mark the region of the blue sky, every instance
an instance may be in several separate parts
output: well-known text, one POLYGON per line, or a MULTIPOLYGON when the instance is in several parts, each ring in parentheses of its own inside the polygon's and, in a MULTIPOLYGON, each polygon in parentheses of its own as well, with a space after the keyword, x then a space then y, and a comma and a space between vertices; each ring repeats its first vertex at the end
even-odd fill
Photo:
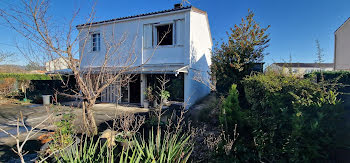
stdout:
MULTIPOLYGON (((246 16, 250 8, 256 15, 255 19, 263 26, 271 25, 269 31, 271 40, 270 47, 265 51, 270 54, 264 58, 267 63, 288 61, 291 53, 293 62, 314 62, 316 58, 316 51, 315 40, 318 39, 324 51, 326 62, 333 62, 334 48, 334 32, 350 15, 350 11, 348 7, 350 4, 350 0, 243 0, 189 0, 192 5, 208 12, 211 30, 214 42, 227 38, 226 33, 229 29, 240 22, 242 17, 246 16)), ((98 0, 96 8, 96 20, 102 20, 168 9, 172 8, 174 4, 180 2, 180 0, 129 0, 125 1, 117 0, 98 0)), ((58 21, 64 22, 63 20, 70 17, 74 9, 81 8, 80 16, 75 23, 82 23, 83 17, 86 17, 92 2, 91 0, 52 0, 51 5, 51 14, 54 14, 58 21)), ((15 42, 21 42, 21 37, 14 32, 4 26, 3 21, 0 21, 0 48, 4 51, 12 51, 16 53, 15 42)), ((26 64, 24 60, 16 59, 12 64, 26 64)), ((0 0, 0 5, 5 2, 11 0, 0 0)), ((21 59, 21 56, 16 57, 21 59)))

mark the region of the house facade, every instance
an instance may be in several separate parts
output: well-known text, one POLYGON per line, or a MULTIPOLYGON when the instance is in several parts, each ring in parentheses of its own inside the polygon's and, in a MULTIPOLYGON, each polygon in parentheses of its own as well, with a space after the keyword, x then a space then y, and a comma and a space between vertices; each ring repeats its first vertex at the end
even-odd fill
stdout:
POLYGON ((280 72, 284 74, 292 74, 297 76, 301 76, 301 77, 306 74, 319 71, 333 71, 334 69, 334 64, 332 63, 274 63, 267 67, 267 71, 273 71, 280 72))
POLYGON ((115 102, 143 104, 146 88, 157 83, 156 78, 165 73, 170 81, 168 89, 172 100, 186 102, 187 106, 193 105, 196 101, 210 93, 210 89, 205 83, 194 80, 194 77, 199 75, 205 81, 209 80, 208 72, 210 71, 212 42, 207 13, 192 6, 184 7, 180 5, 175 5, 173 9, 120 18, 98 22, 95 22, 88 26, 84 25, 78 25, 77 28, 80 33, 80 38, 87 36, 87 39, 80 39, 79 48, 81 60, 81 67, 99 67, 103 64, 104 56, 111 42, 116 41, 123 42, 123 46, 117 47, 115 53, 117 59, 107 62, 111 67, 116 66, 121 66, 128 61, 132 60, 132 65, 142 67, 133 72, 135 79, 126 86, 118 86, 118 84, 113 84, 106 89, 101 96, 101 101, 115 103, 115 102), (116 97, 118 93, 115 92, 118 88, 121 93, 121 98, 116 97), (127 59, 132 54, 133 59, 127 59))
POLYGON ((350 18, 349 18, 336 30, 334 36, 335 34, 334 55, 334 69, 337 70, 350 70, 350 18))
POLYGON ((45 62, 45 67, 46 71, 50 72, 54 72, 55 71, 67 69, 69 68, 67 63, 66 62, 64 58, 60 57, 55 59, 54 59, 47 62, 45 62))

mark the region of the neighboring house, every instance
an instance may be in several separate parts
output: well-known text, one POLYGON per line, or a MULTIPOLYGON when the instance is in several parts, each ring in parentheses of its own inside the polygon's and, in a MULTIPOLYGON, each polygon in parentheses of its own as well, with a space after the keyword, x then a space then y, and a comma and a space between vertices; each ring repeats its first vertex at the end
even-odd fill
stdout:
POLYGON ((281 72, 285 74, 289 74, 290 72, 295 75, 302 76, 305 74, 310 73, 317 71, 333 71, 334 69, 334 64, 332 63, 274 63, 268 67, 267 68, 268 71, 276 71, 281 72))
POLYGON ((46 71, 51 72, 53 72, 61 70, 65 70, 69 69, 68 65, 65 60, 65 58, 61 57, 54 59, 45 63, 45 67, 46 71))
POLYGON ((39 70, 32 70, 28 72, 31 74, 43 74, 47 73, 47 71, 39 70))
MULTIPOLYGON (((186 7, 176 4, 173 9, 120 18, 92 23, 92 26, 82 25, 78 25, 77 28, 80 32, 80 37, 84 38, 88 32, 89 38, 87 42, 80 38, 80 57, 82 58, 81 67, 101 67, 106 49, 111 40, 119 40, 125 36, 128 37, 123 41, 130 47, 120 47, 116 55, 129 54, 130 50, 134 51, 136 58, 134 66, 144 65, 134 73, 136 78, 125 87, 114 84, 110 86, 101 94, 101 102, 116 102, 116 89, 120 90, 122 95, 120 102, 125 103, 135 103, 143 105, 145 97, 144 93, 147 87, 157 83, 156 77, 167 73, 167 77, 171 79, 168 89, 171 95, 169 100, 176 101, 186 102, 187 106, 191 106, 198 100, 210 93, 209 87, 205 84, 194 80, 195 75, 199 74, 204 81, 209 81, 210 78, 208 74, 211 61, 212 38, 209 26, 208 17, 206 12, 191 6, 186 7), (113 34, 115 38, 109 38, 113 34), (162 34, 168 32, 167 36, 162 34), (164 36, 163 41, 159 41, 164 36), (159 44, 159 47, 155 46, 159 44)), ((111 67, 122 64, 117 61, 112 61, 108 63, 111 67)))
POLYGON ((334 58, 334 69, 337 70, 350 70, 350 19, 349 17, 335 32, 335 39, 334 58))

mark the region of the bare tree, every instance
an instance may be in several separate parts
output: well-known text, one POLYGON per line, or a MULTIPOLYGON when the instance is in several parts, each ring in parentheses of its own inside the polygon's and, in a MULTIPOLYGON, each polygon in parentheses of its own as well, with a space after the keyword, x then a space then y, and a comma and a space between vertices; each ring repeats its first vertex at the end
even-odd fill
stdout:
POLYGON ((8 60, 16 54, 13 54, 15 53, 9 52, 0 51, 0 63, 2 63, 8 61, 10 61, 8 60))
MULTIPOLYGON (((49 2, 45 0, 31 0, 29 1, 21 0, 21 6, 12 6, 9 4, 9 9, 1 9, 0 14, 14 30, 35 44, 35 46, 46 51, 46 55, 52 58, 59 57, 65 58, 65 61, 70 69, 71 69, 82 92, 84 101, 83 107, 84 111, 84 123, 88 129, 89 134, 96 134, 97 130, 95 121, 92 115, 91 109, 96 99, 96 93, 91 91, 87 86, 91 84, 89 78, 91 76, 82 74, 79 67, 80 63, 75 62, 74 57, 77 52, 73 49, 79 40, 79 33, 74 38, 73 33, 74 26, 72 24, 78 12, 75 12, 69 24, 68 30, 62 30, 56 26, 48 14, 49 2), (60 32, 63 35, 59 35, 60 32)), ((92 13, 87 21, 92 21, 93 18, 92 13)))
POLYGON ((160 130, 160 126, 161 118, 164 112, 162 111, 163 109, 164 103, 165 105, 164 101, 166 97, 165 96, 166 86, 167 84, 170 80, 166 78, 166 74, 164 74, 164 75, 157 78, 158 82, 159 82, 159 86, 157 86, 158 91, 156 96, 155 96, 158 101, 160 101, 160 103, 156 108, 154 111, 154 112, 157 117, 158 122, 157 127, 157 134, 159 134, 160 130))
POLYGON ((319 70, 320 74, 320 84, 321 84, 324 91, 326 90, 325 83, 326 85, 324 78, 322 67, 322 63, 324 62, 323 56, 324 58, 323 49, 321 47, 319 40, 317 40, 315 41, 316 45, 316 51, 317 49, 316 53, 317 59, 315 61, 318 65, 319 70))
MULTIPOLYGON (((24 151, 24 145, 30 140, 40 133, 42 130, 37 128, 42 127, 43 124, 51 118, 53 114, 49 114, 43 121, 32 127, 28 127, 26 124, 24 119, 22 113, 20 113, 20 117, 17 119, 16 128, 16 132, 17 133, 13 134, 1 128, 0 127, 0 131, 4 133, 13 138, 16 142, 16 148, 12 148, 13 152, 17 154, 19 157, 21 161, 21 163, 25 163, 24 156, 29 152, 24 151), (20 130, 20 126, 21 127, 25 129, 25 132, 21 132, 20 130), (21 143, 21 138, 24 137, 24 139, 21 143)), ((48 157, 46 158, 39 162, 41 162, 45 161, 48 157)))
POLYGON ((214 74, 213 76, 211 72, 206 72, 207 74, 207 76, 200 71, 196 70, 194 71, 195 73, 193 77, 193 80, 203 84, 208 87, 211 91, 216 91, 216 78, 214 74))
MULTIPOLYGON (((97 99, 108 86, 112 84, 116 84, 120 86, 124 85, 132 79, 132 72, 138 69, 152 57, 146 59, 141 65, 135 65, 137 57, 135 54, 135 46, 137 34, 130 39, 127 33, 120 35, 116 34, 114 29, 115 23, 111 23, 112 30, 106 30, 101 32, 101 39, 104 44, 103 51, 97 55, 91 56, 87 50, 91 37, 91 33, 94 29, 93 23, 95 10, 93 5, 90 13, 84 24, 77 26, 78 32, 73 25, 78 15, 79 10, 76 11, 66 26, 57 23, 58 21, 48 14, 49 8, 49 4, 48 0, 21 0, 21 6, 15 6, 10 4, 0 9, 0 16, 7 22, 9 26, 27 39, 33 43, 33 49, 39 49, 43 52, 45 57, 53 59, 58 58, 62 58, 67 64, 75 78, 77 84, 81 92, 73 91, 76 95, 65 95, 74 97, 79 96, 83 101, 82 105, 83 111, 83 119, 87 134, 92 135, 97 134, 97 126, 93 114, 92 109, 97 99), (89 61, 84 60, 88 54, 89 61), (79 58, 77 61, 76 57, 79 53, 79 58)), ((154 52, 157 48, 159 44, 154 47, 154 52)), ((167 33, 166 33, 160 41, 161 42, 167 33)))
POLYGON ((324 58, 323 49, 321 47, 319 40, 317 40, 315 41, 316 47, 317 53, 316 51, 317 59, 314 61, 319 64, 319 68, 321 68, 321 63, 325 62, 324 61, 323 56, 324 58))

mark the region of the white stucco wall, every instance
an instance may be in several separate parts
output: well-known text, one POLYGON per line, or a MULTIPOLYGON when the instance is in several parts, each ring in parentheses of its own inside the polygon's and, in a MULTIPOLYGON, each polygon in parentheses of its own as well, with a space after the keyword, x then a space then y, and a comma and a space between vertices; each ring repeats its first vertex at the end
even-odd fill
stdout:
POLYGON ((212 40, 208 21, 206 13, 200 13, 192 10, 190 17, 190 50, 189 73, 185 77, 185 102, 187 99, 189 107, 195 103, 195 102, 210 93, 210 88, 205 84, 201 82, 194 80, 194 77, 200 75, 203 81, 209 81, 210 78, 208 73, 210 70, 209 66, 211 65, 211 56, 212 40), (190 85, 190 87, 186 86, 190 85))
POLYGON ((189 24, 189 16, 190 10, 181 10, 178 12, 174 12, 166 14, 152 16, 120 21, 102 25, 91 26, 90 33, 97 32, 101 34, 101 50, 98 52, 93 52, 92 49, 91 37, 85 41, 86 36, 90 37, 92 36, 86 34, 87 29, 82 29, 80 37, 80 57, 83 57, 81 66, 99 66, 104 61, 104 57, 109 43, 113 41, 117 43, 124 41, 113 53, 114 55, 109 61, 111 66, 121 66, 132 63, 130 60, 125 60, 131 53, 133 55, 131 60, 135 61, 134 65, 140 65, 141 63, 152 64, 186 64, 186 58, 190 57, 186 55, 186 48, 189 48, 188 38, 189 24), (159 46, 157 48, 153 47, 149 48, 143 48, 143 36, 144 24, 161 23, 172 22, 179 19, 184 19, 184 30, 181 34, 184 39, 183 45, 159 46))
POLYGON ((350 20, 347 20, 335 33, 335 54, 334 58, 335 70, 350 70, 350 20))
POLYGON ((45 67, 46 71, 53 71, 67 69, 69 68, 68 65, 63 58, 59 58, 52 60, 45 63, 45 67))

